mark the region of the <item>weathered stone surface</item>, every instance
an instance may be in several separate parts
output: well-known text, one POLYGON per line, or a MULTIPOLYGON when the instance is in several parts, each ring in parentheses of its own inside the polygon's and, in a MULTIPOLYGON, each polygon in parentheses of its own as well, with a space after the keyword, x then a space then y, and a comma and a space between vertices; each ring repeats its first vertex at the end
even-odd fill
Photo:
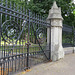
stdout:
POLYGON ((59 9, 56 3, 56 0, 53 4, 52 8, 49 10, 49 14, 47 19, 50 19, 48 20, 53 19, 59 19, 63 20, 63 19, 61 15, 61 8, 59 6, 59 9))
POLYGON ((59 60, 59 59, 64 57, 64 51, 62 45, 62 21, 63 19, 61 15, 61 8, 58 8, 57 4, 56 3, 55 1, 52 7, 49 11, 49 14, 47 20, 48 24, 50 19, 51 21, 51 39, 50 36, 50 28, 47 28, 47 43, 48 45, 50 38, 51 40, 51 56, 53 61, 59 60))

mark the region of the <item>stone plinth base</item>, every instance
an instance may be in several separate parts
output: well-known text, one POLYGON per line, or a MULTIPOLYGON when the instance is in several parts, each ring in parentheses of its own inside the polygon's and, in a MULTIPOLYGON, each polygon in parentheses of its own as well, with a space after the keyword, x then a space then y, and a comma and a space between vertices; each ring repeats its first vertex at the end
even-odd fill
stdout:
POLYGON ((64 58, 64 51, 62 47, 61 48, 60 46, 58 51, 52 51, 52 61, 56 61, 62 58, 64 58))

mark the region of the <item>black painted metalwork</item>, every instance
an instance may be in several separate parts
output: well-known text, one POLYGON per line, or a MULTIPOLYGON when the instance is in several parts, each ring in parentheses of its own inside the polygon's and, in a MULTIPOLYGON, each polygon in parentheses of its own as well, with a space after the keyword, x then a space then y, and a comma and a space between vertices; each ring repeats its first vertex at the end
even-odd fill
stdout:
POLYGON ((51 40, 49 45, 47 45, 47 28, 48 26, 51 27, 50 24, 45 21, 42 16, 31 12, 30 10, 26 10, 24 7, 20 7, 17 5, 11 3, 13 2, 8 2, 8 0, 0 0, 0 69, 1 73, 0 75, 12 75, 14 73, 25 69, 25 70, 30 68, 31 66, 44 62, 48 61, 52 58, 50 57, 51 55, 51 50, 50 52, 51 48, 50 46, 51 44, 51 40))
POLYGON ((62 40, 63 38, 62 43, 63 41, 63 47, 73 47, 74 45, 74 31, 75 31, 73 26, 63 25, 63 35, 62 40))
POLYGON ((25 25, 26 25, 26 21, 23 22, 22 27, 22 31, 19 26, 15 21, 7 20, 1 25, 1 31, 3 40, 9 43, 16 43, 20 38, 24 29, 25 25), (11 41, 14 40, 13 42, 11 41))

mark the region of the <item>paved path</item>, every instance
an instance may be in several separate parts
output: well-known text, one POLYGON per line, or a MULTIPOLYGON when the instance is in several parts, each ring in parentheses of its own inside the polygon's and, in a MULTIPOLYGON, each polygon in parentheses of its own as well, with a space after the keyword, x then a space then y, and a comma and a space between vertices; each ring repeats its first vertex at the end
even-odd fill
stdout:
POLYGON ((56 62, 54 62, 48 63, 50 62, 42 64, 36 66, 30 69, 33 69, 29 72, 27 72, 23 74, 22 73, 18 75, 75 75, 75 54, 68 54, 70 55, 66 55, 65 58, 60 60, 56 62))

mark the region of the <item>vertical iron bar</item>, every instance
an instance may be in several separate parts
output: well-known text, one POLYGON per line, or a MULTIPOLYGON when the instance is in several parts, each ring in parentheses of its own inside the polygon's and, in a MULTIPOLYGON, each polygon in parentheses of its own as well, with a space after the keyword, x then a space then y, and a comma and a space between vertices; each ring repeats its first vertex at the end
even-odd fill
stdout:
POLYGON ((4 45, 4 58, 3 62, 4 60, 3 65, 3 75, 4 75, 5 67, 5 42, 4 45))
MULTIPOLYGON (((2 13, 0 13, 0 53, 2 52, 2 56, 0 58, 3 57, 3 47, 1 47, 1 24, 2 24, 2 13), (1 48, 2 48, 2 51, 1 51, 1 48)), ((1 75, 2 75, 2 64, 0 65, 1 66, 1 75)), ((0 62, 1 62, 1 59, 0 59, 0 62)), ((1 7, 0 10, 1 10, 1 7)), ((2 2, 2 1, 1 1, 2 2)), ((2 3, 1 4, 2 4, 2 3)))
MULTIPOLYGON (((19 40, 19 46, 20 44, 19 50, 19 54, 21 53, 21 40, 19 40)), ((21 71, 21 56, 19 55, 19 65, 21 71)), ((21 18, 20 21, 20 29, 21 31, 21 26, 22 22, 21 24, 21 18)), ((18 10, 19 10, 19 6, 18 5, 18 10)), ((21 16, 20 14, 19 17, 21 16)), ((19 12, 21 11, 17 11, 19 12)))
MULTIPOLYGON (((20 66, 21 68, 20 63, 20 55, 21 45, 21 41, 19 39, 19 66, 18 64, 19 70, 21 69, 20 66)), ((17 12, 19 13, 19 6, 17 4, 17 12)), ((21 19, 19 19, 20 28, 21 30, 21 19)), ((21 15, 17 15, 19 16, 21 15)))
MULTIPOLYGON (((73 45, 75 48, 75 29, 74 32, 74 41, 73 39, 74 43, 73 45)), ((73 50, 73 52, 74 54, 75 50, 73 50)))
MULTIPOLYGON (((13 8, 14 6, 14 10, 15 12, 15 2, 14 4, 13 8)), ((15 17, 14 17, 13 18, 15 22, 15 17)), ((13 13, 14 15, 15 16, 15 13, 16 12, 13 13)))
MULTIPOLYGON (((22 33, 21 43, 22 45, 22 54, 21 58, 22 56, 22 62, 21 60, 22 64, 21 66, 23 69, 23 35, 25 34, 22 33)), ((21 13, 23 13, 22 6, 20 8, 21 13)), ((23 18, 22 14, 20 17, 23 18)), ((23 19, 22 18, 22 20, 23 20, 23 19)))
MULTIPOLYGON (((5 6, 7 8, 8 7, 7 3, 8 3, 7 0, 5 1, 5 6)), ((5 21, 7 20, 7 15, 5 14, 5 21)), ((9 52, 8 53, 6 48, 6 55, 8 55, 9 52)), ((7 13, 7 10, 4 11, 7 13)), ((8 51, 9 51, 9 50, 8 51)))
MULTIPOLYGON (((0 13, 0 47, 1 45, 1 30, 2 18, 2 13, 0 13)), ((0 10, 1 10, 1 9, 0 8, 0 10)))
POLYGON ((29 68, 29 49, 30 41, 29 43, 30 33, 30 10, 28 10, 28 38, 27 42, 28 40, 27 47, 27 64, 26 65, 28 70, 29 68))
POLYGON ((20 56, 21 44, 20 39, 19 42, 19 69, 20 67, 19 71, 21 69, 20 66, 21 68, 20 63, 20 56))
MULTIPOLYGON (((1 45, 1 31, 2 19, 2 13, 0 13, 0 47, 1 45)), ((1 0, 1 4, 0 5, 3 5, 3 2, 2 4, 3 0, 1 0)), ((0 8, 1 12, 2 10, 2 8, 0 8)))
POLYGON ((28 70, 29 68, 29 45, 27 43, 27 64, 26 65, 28 70))
POLYGON ((74 24, 72 27, 73 39, 73 52, 74 54, 74 50, 75 42, 75 35, 74 24))
POLYGON ((2 67, 3 63, 1 63, 1 75, 2 75, 3 71, 2 72, 2 67))
POLYGON ((51 60, 51 19, 50 21, 50 36, 49 40, 50 38, 49 43, 49 60, 51 60))
MULTIPOLYGON (((10 10, 12 8, 11 4, 11 0, 10 3, 10 10)), ((11 21, 11 17, 10 15, 10 19, 11 21)), ((11 10, 10 13, 11 15, 11 10)))

